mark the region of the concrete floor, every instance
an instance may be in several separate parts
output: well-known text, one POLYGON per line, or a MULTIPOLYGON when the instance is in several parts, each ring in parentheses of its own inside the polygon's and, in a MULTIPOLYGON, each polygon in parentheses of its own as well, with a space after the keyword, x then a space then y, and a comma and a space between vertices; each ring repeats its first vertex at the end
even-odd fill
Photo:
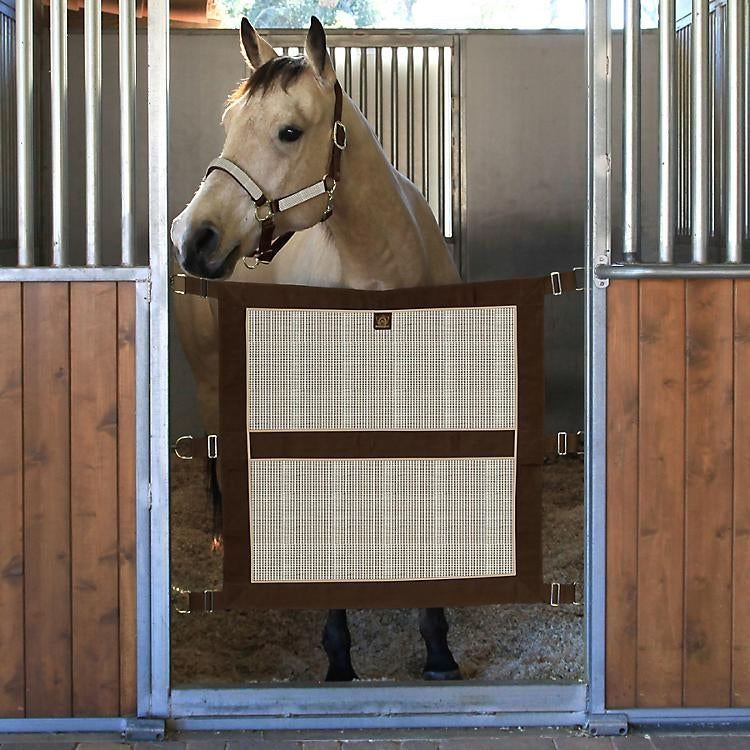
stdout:
POLYGON ((169 736, 165 741, 154 743, 128 743, 115 736, 20 735, 0 735, 0 750, 134 750, 599 750, 750 750, 750 732, 717 733, 635 732, 625 737, 609 738, 595 738, 564 730, 517 730, 504 732, 496 730, 472 730, 416 731, 404 732, 275 732, 181 733, 169 736))

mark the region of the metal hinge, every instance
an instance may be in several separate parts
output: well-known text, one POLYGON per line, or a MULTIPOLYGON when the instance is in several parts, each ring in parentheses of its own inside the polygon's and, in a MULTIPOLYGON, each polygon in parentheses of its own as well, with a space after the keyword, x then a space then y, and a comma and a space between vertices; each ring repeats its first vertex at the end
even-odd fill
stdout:
POLYGON ((626 714, 616 714, 591 714, 585 728, 587 733, 592 736, 625 736, 628 732, 628 718, 626 714))

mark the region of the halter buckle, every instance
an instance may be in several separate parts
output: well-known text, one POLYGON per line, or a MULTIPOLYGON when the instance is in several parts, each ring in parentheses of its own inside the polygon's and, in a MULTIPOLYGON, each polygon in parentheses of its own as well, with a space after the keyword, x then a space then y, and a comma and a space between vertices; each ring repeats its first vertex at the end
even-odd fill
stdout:
POLYGON ((347 134, 345 125, 340 120, 336 120, 334 123, 332 135, 332 140, 336 148, 342 151, 347 147, 347 134), (339 133, 341 133, 343 139, 341 142, 339 138, 339 133))
POLYGON ((270 203, 267 202, 255 207, 255 219, 261 224, 273 217, 274 213, 273 209, 270 203), (265 216, 260 216, 259 211, 264 208, 268 209, 265 216))

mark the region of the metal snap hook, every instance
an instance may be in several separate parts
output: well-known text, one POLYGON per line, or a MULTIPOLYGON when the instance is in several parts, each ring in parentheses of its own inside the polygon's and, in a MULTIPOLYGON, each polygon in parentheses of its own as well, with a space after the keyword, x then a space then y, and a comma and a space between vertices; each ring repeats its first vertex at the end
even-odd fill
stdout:
POLYGON ((273 217, 274 213, 270 203, 265 203, 255 207, 255 218, 258 222, 262 224, 273 217), (264 208, 268 209, 267 210, 267 214, 264 216, 260 216, 259 211, 264 208))

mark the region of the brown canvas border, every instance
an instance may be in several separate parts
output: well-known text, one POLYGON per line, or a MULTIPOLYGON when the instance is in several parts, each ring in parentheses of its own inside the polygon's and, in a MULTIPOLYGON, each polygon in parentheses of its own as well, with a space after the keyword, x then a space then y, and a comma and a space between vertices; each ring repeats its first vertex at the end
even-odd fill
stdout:
POLYGON ((543 340, 544 300, 550 278, 548 277, 400 290, 374 291, 314 288, 301 286, 221 283, 218 294, 220 327, 220 423, 225 545, 222 607, 229 609, 268 608, 344 608, 457 606, 542 600, 546 589, 542 581, 541 518, 541 469, 544 447, 544 355, 543 340), (433 307, 467 307, 516 305, 517 309, 518 393, 518 458, 516 488, 516 577, 393 582, 288 584, 284 583, 249 583, 249 537, 245 362, 244 352, 246 307, 379 310, 419 309, 433 307), (243 342, 241 353, 233 355, 238 343, 243 342))

